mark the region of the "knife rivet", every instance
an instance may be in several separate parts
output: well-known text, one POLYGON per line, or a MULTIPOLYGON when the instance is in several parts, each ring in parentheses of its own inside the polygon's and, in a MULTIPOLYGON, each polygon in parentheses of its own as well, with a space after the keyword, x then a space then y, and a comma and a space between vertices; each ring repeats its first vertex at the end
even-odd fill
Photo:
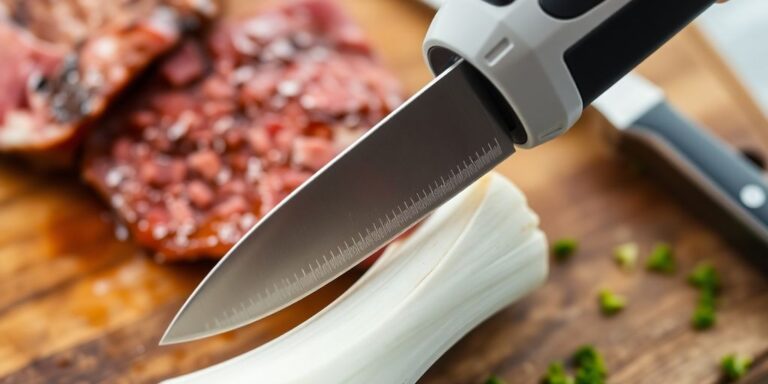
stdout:
POLYGON ((756 185, 752 184, 748 184, 741 189, 740 194, 740 198, 743 204, 747 207, 752 209, 756 209, 760 208, 765 205, 767 199, 766 192, 760 187, 756 185))

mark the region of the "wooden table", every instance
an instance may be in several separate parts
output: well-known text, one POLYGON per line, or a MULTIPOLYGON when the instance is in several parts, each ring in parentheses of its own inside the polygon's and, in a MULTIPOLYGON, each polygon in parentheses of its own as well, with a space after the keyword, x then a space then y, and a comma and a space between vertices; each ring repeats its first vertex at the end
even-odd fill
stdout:
MULTIPOLYGON (((605 355, 612 383, 713 383, 718 381, 718 362, 723 354, 735 352, 756 356, 755 369, 748 382, 768 381, 768 281, 692 213, 679 205, 651 175, 638 173, 602 139, 597 127, 606 123, 590 110, 578 125, 562 138, 535 150, 523 151, 498 168, 525 191, 551 239, 572 235, 580 240, 581 249, 571 262, 553 265, 549 282, 535 294, 490 319, 460 342, 424 376, 422 383, 478 383, 493 372, 513 383, 535 383, 551 361, 566 358, 579 344, 595 344, 605 355), (685 283, 685 273, 699 260, 710 260, 721 271, 725 288, 719 303, 719 324, 708 332, 694 332, 688 324, 697 294, 685 283), (645 255, 657 240, 674 244, 681 271, 674 277, 653 276, 641 270, 626 274, 615 267, 610 254, 616 243, 638 240, 645 255), (624 313, 607 320, 597 312, 595 293, 605 286, 628 296, 630 304, 624 313)), ((249 350, 285 332, 327 304, 360 274, 355 271, 293 307, 255 325, 225 335, 190 344, 162 348, 155 345, 171 317, 212 264, 158 265, 133 243, 116 241, 104 205, 71 175, 38 175, 7 160, 0 164, 0 383, 149 383, 207 366, 249 350)), ((666 89, 675 104, 730 143, 765 153, 768 148, 768 123, 727 68, 697 32, 690 28, 642 66, 641 71, 666 89)), ((430 79, 420 54, 420 42, 433 12, 408 0, 345 0, 344 5, 368 29, 374 44, 412 92, 430 79)), ((231 7, 237 10, 254 7, 253 2, 241 1, 231 7)))

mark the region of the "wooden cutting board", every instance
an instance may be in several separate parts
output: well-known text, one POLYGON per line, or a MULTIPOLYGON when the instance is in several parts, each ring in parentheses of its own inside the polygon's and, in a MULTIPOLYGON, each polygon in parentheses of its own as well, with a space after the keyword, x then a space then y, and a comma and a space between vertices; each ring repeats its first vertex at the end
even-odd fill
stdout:
MULTIPOLYGON (((553 265, 549 282, 535 294, 493 317, 460 342, 424 376, 422 383, 480 383, 493 372, 513 383, 536 383, 550 362, 565 358, 581 344, 594 344, 605 353, 612 383, 717 383, 719 358, 724 354, 738 352, 756 357, 755 371, 748 382, 768 381, 768 279, 748 264, 714 232, 675 200, 648 174, 638 173, 602 139, 597 127, 606 123, 590 110, 578 125, 562 138, 535 150, 523 151, 498 168, 523 188, 552 240, 566 235, 580 239, 581 250, 569 263, 553 265), (693 332, 688 325, 696 295, 685 283, 685 274, 698 260, 710 260, 722 273, 725 287, 719 305, 719 324, 708 332, 693 332), (674 277, 652 276, 640 270, 627 274, 614 266, 610 254, 614 245, 629 240, 638 241, 645 255, 656 241, 672 242, 679 258, 680 272, 674 277), (595 292, 604 286, 628 296, 630 305, 622 314, 608 320, 598 315, 595 292)), ((253 348, 285 332, 326 305, 360 275, 354 271, 304 301, 264 321, 226 335, 174 347, 157 347, 157 341, 176 310, 212 264, 158 265, 133 243, 116 240, 106 207, 72 175, 42 175, 5 160, 0 163, 0 383, 149 383, 205 367, 253 348)), ((696 31, 690 28, 642 66, 641 71, 666 89, 675 104, 730 143, 768 155, 768 123, 730 71, 696 31)), ((347 0, 342 3, 365 26, 378 50, 412 92, 430 79, 421 57, 420 43, 433 11, 410 0, 347 0)), ((255 1, 235 1, 229 12, 240 13, 258 6, 255 1)))

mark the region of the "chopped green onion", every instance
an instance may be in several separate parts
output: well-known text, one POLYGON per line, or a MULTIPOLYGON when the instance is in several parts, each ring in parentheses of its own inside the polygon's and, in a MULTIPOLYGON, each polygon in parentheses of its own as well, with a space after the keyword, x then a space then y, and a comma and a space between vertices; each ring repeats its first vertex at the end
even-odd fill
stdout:
POLYGON ((699 300, 692 316, 692 326, 698 330, 703 330, 708 329, 714 326, 716 322, 715 301, 715 292, 710 289, 706 288, 701 290, 699 300))
POLYGON ((716 315, 713 307, 705 306, 697 306, 692 317, 692 324, 695 329, 699 330, 703 330, 711 328, 715 324, 716 320, 716 315))
POLYGON ((543 384, 605 384, 607 376, 607 370, 603 358, 595 348, 587 345, 578 349, 571 358, 576 371, 574 376, 569 375, 561 362, 555 362, 550 365, 545 375, 540 382, 543 384))
POLYGON ((485 382, 485 384, 506 384, 505 381, 494 375, 491 375, 485 382))
POLYGON ((716 295, 720 287, 719 277, 714 267, 706 263, 699 263, 689 275, 688 280, 691 285, 699 289, 700 293, 697 305, 692 316, 691 322, 693 327, 698 330, 703 330, 708 329, 714 326, 716 322, 716 295))
POLYGON ((699 263, 694 269, 689 276, 689 280, 690 284, 697 288, 704 289, 709 289, 715 291, 719 288, 720 284, 718 275, 714 267, 706 263, 699 263))
POLYGON ((560 261, 564 261, 568 259, 575 253, 578 248, 578 243, 575 239, 569 238, 565 238, 557 241, 553 243, 552 248, 552 252, 556 259, 560 261))
POLYGON ((740 379, 746 375, 752 363, 752 359, 747 357, 742 357, 732 354, 724 357, 721 362, 721 369, 725 378, 730 381, 735 381, 740 379))
POLYGON ((662 243, 656 245, 653 250, 646 264, 646 266, 649 271, 667 274, 675 273, 676 265, 672 249, 668 244, 662 243))
POLYGON ((572 357, 575 365, 579 368, 588 368, 593 369, 603 375, 607 375, 607 370, 603 358, 594 346, 586 345, 579 348, 572 357))
POLYGON ((574 384, 574 380, 571 376, 566 373, 562 363, 558 362, 553 362, 549 367, 546 374, 541 381, 542 384, 574 384))
POLYGON ((574 354, 573 359, 574 363, 577 368, 575 379, 575 384, 604 384, 607 376, 607 370, 603 359, 599 352, 592 346, 583 346, 574 354))
POLYGON ((619 265, 623 268, 628 270, 633 269, 636 264, 637 259, 639 254, 639 248, 637 243, 631 242, 620 245, 615 248, 613 252, 614 258, 619 265))
POLYGON ((603 290, 599 292, 598 297, 600 308, 603 314, 609 316, 614 315, 621 311, 626 307, 627 301, 625 297, 621 295, 619 295, 607 290, 603 290))

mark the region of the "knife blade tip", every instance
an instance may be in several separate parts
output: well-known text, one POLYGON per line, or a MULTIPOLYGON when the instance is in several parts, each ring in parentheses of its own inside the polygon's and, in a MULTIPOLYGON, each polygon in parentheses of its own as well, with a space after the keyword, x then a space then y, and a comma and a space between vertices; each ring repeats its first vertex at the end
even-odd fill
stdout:
POLYGON ((159 341, 157 345, 165 346, 184 343, 203 339, 214 335, 218 333, 193 333, 180 331, 177 326, 175 328, 173 323, 165 332, 159 341))
POLYGON ((177 313, 160 339, 158 345, 164 346, 183 343, 198 340, 218 334, 219 332, 201 328, 198 322, 194 321, 194 319, 189 319, 185 311, 187 307, 186 303, 178 313, 177 313))
POLYGON ((157 345, 165 346, 182 343, 186 341, 191 341, 186 334, 180 332, 176 326, 175 318, 168 327, 159 341, 157 345))
POLYGON ((177 344, 181 342, 168 334, 168 329, 163 336, 161 338, 158 343, 159 346, 167 346, 177 344))

